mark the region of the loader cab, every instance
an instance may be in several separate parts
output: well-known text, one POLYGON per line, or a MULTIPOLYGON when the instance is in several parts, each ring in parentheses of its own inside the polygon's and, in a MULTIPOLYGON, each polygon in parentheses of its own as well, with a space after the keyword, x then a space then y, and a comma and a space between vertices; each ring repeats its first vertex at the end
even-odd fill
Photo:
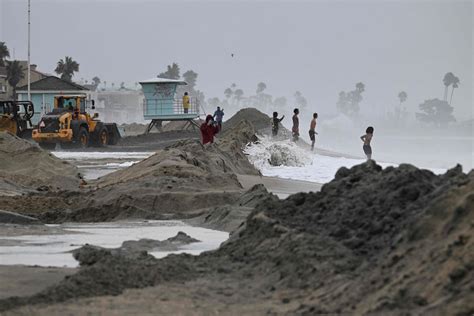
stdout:
POLYGON ((61 112, 68 111, 80 113, 85 115, 87 105, 91 104, 90 108, 94 109, 94 100, 87 100, 87 95, 62 95, 60 96, 55 96, 54 101, 54 112, 61 112))

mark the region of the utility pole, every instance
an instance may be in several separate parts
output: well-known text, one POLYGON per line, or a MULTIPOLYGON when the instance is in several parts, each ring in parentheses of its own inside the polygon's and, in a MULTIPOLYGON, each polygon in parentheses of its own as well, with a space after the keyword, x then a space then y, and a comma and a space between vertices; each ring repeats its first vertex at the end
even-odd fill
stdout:
POLYGON ((28 0, 28 62, 27 67, 28 75, 27 73, 28 91, 28 101, 31 101, 31 96, 30 87, 31 81, 30 74, 31 76, 30 61, 30 19, 30 0, 28 0))

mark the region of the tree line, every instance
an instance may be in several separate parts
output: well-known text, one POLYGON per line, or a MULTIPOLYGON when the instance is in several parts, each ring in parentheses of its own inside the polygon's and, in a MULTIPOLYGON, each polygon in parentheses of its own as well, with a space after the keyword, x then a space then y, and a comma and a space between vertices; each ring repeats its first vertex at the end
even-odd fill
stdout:
MULTIPOLYGON (((453 114, 454 108, 452 105, 454 90, 458 88, 461 80, 451 72, 445 74, 442 80, 444 87, 444 95, 443 100, 436 98, 426 100, 418 106, 419 112, 415 112, 415 117, 418 121, 437 126, 444 126, 456 120, 453 114), (448 103, 448 95, 451 86, 451 93, 448 103)), ((359 116, 360 108, 360 104, 363 99, 362 95, 365 90, 365 84, 360 82, 355 85, 355 89, 347 92, 341 91, 338 96, 336 107, 339 112, 349 117, 354 119, 359 116)), ((408 118, 408 110, 401 105, 408 99, 408 93, 401 90, 398 94, 399 104, 394 108, 394 112, 389 114, 389 119, 396 121, 402 121, 408 118)))
MULTIPOLYGON (((206 100, 203 92, 196 89, 198 74, 192 70, 188 70, 182 74, 182 79, 188 83, 187 87, 178 87, 178 93, 182 94, 185 90, 192 96, 199 100, 201 104, 213 107, 231 107, 238 109, 251 106, 256 107, 265 112, 282 111, 287 110, 288 100, 285 96, 274 97, 266 92, 268 86, 263 82, 259 82, 256 87, 255 94, 248 95, 234 83, 224 90, 221 98, 213 97, 206 100)), ((454 121, 452 102, 455 89, 459 88, 460 79, 451 72, 447 72, 442 79, 444 87, 443 100, 436 98, 426 100, 418 106, 419 111, 414 114, 418 121, 439 126, 446 125, 454 121), (450 86, 452 90, 448 101, 448 96, 450 86)), ((340 91, 336 105, 336 109, 341 113, 353 119, 359 117, 360 107, 366 87, 364 83, 358 81, 352 91, 340 91)), ((13 87, 15 98, 17 85, 25 77, 25 71, 18 60, 9 61, 10 54, 5 42, 0 42, 0 66, 6 67, 8 84, 13 87)), ((70 56, 66 56, 58 61, 54 72, 59 75, 61 79, 71 82, 75 73, 79 71, 79 63, 70 56)), ((391 115, 391 119, 398 120, 403 120, 407 118, 409 112, 401 105, 407 100, 408 95, 404 90, 398 93, 399 104, 391 115)), ((172 79, 181 79, 180 66, 175 62, 166 67, 165 71, 158 74, 157 77, 172 79)), ((293 105, 304 111, 308 102, 300 91, 296 91, 293 95, 293 105)), ((97 90, 101 81, 96 75, 92 80, 92 89, 97 90)), ((120 85, 121 90, 126 89, 123 81, 120 85)), ((108 83, 104 81, 104 87, 108 83)))

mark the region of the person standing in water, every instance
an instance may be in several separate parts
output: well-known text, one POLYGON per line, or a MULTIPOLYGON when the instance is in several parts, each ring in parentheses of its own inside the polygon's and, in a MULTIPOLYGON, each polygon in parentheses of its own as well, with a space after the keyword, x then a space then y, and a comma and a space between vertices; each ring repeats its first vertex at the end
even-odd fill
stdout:
POLYGON ((293 141, 298 141, 299 137, 299 117, 298 119, 299 109, 297 108, 294 109, 294 114, 292 118, 293 123, 292 132, 293 137, 293 141))
POLYGON ((370 126, 366 129, 366 134, 361 136, 360 138, 363 142, 364 143, 363 148, 364 152, 367 157, 367 160, 371 160, 372 153, 371 142, 373 136, 374 128, 370 126))
POLYGON ((273 112, 272 125, 272 133, 273 137, 277 136, 278 134, 279 126, 280 122, 284 119, 285 116, 284 115, 280 118, 278 118, 278 112, 273 112))
POLYGON ((311 142, 311 149, 313 152, 314 148, 315 140, 315 135, 318 134, 315 130, 316 128, 317 122, 316 122, 318 115, 317 113, 313 113, 313 119, 311 120, 309 134, 311 142))

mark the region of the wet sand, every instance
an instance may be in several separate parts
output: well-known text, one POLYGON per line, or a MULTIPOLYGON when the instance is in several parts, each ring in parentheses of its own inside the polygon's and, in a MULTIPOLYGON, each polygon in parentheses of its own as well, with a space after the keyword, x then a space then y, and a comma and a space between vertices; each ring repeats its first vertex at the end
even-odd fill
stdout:
POLYGON ((78 270, 75 268, 39 267, 35 266, 11 265, 0 265, 0 299, 15 296, 29 296, 42 291, 46 288, 57 283, 67 276, 74 274, 78 270))
POLYGON ((263 184, 267 189, 269 191, 275 194, 280 198, 285 198, 292 194, 300 192, 317 192, 321 189, 322 185, 318 183, 305 181, 286 179, 274 177, 259 176, 247 175, 237 175, 239 181, 242 185, 245 190, 250 189, 253 185, 258 184, 263 184))

